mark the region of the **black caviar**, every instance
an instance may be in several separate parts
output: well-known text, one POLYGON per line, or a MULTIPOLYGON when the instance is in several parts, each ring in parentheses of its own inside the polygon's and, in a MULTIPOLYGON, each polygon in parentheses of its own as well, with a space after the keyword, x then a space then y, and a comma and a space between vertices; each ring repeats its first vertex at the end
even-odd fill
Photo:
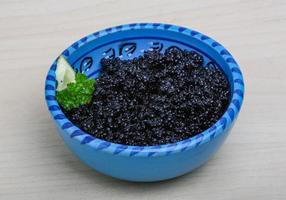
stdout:
POLYGON ((169 47, 164 54, 154 51, 149 51, 138 57, 131 60, 120 60, 119 58, 105 59, 101 59, 102 69, 102 73, 100 77, 96 82, 92 101, 88 104, 72 110, 64 112, 71 121, 83 130, 98 138, 116 143, 140 146, 158 145, 177 142, 188 138, 194 136, 208 128, 218 120, 224 113, 229 103, 230 97, 230 89, 228 81, 223 73, 214 65, 204 66, 204 61, 202 56, 194 51, 181 50, 176 47, 169 47))

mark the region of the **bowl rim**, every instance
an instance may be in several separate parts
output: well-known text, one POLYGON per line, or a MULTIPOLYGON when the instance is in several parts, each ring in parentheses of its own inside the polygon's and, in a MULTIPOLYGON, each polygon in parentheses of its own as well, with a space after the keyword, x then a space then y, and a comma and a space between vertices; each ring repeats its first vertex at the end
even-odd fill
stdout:
POLYGON ((224 60, 230 69, 233 80, 233 94, 228 107, 222 117, 208 129, 202 132, 197 135, 175 143, 151 146, 133 146, 109 142, 95 137, 83 131, 66 118, 55 98, 56 83, 55 76, 56 64, 57 58, 53 63, 48 72, 45 83, 45 97, 48 109, 54 120, 58 128, 64 132, 67 136, 83 145, 86 145, 97 151, 103 151, 113 155, 128 156, 150 157, 167 155, 185 151, 194 148, 196 148, 205 143, 209 142, 220 135, 230 127, 237 117, 243 101, 244 93, 244 83, 242 73, 237 63, 229 52, 222 45, 211 38, 197 31, 184 27, 170 24, 156 23, 132 23, 104 29, 84 37, 74 43, 62 52, 62 54, 66 59, 75 51, 83 45, 106 35, 122 31, 127 31, 135 29, 154 29, 177 32, 186 35, 206 44, 218 53, 224 60))

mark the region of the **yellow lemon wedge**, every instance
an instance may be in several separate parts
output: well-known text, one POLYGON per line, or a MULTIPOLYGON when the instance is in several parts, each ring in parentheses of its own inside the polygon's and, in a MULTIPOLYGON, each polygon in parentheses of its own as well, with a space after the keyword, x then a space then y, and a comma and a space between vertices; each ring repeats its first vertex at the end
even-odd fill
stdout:
POLYGON ((60 56, 57 61, 57 67, 55 72, 56 76, 56 79, 58 83, 57 88, 56 90, 59 91, 63 90, 68 87, 66 86, 70 83, 75 82, 75 72, 71 66, 63 56, 60 56))

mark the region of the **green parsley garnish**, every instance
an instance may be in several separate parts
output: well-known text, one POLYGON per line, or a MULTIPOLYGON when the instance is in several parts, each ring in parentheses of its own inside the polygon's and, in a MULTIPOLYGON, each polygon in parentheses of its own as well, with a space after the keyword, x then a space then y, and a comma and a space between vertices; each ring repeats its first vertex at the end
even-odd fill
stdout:
POLYGON ((95 87, 94 89, 95 80, 93 79, 88 79, 86 75, 79 73, 77 73, 75 77, 75 82, 69 83, 67 84, 67 88, 64 89, 60 91, 57 91, 56 96, 56 98, 59 104, 67 111, 80 106, 81 105, 89 103, 91 101, 93 92, 94 92, 95 87))

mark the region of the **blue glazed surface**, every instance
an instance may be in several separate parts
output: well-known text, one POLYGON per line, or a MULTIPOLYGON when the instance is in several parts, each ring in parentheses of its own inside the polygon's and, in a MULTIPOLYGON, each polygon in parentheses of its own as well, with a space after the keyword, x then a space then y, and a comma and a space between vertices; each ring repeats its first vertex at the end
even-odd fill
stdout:
POLYGON ((55 98, 56 79, 55 81, 56 60, 52 65, 46 78, 45 93, 48 108, 61 136, 71 151, 80 159, 91 167, 107 175, 126 180, 135 181, 158 181, 173 178, 184 174, 191 171, 206 162, 219 148, 227 136, 237 117, 242 104, 244 92, 244 84, 241 72, 236 62, 229 52, 220 44, 212 39, 196 31, 186 28, 168 24, 150 23, 140 23, 136 24, 122 25, 103 30, 89 35, 79 40, 63 51, 62 55, 71 63, 75 70, 84 73, 91 78, 98 78, 100 75, 100 59, 104 57, 119 57, 122 59, 131 59, 143 54, 147 50, 158 50, 164 52, 165 49, 171 46, 177 46, 183 49, 195 50, 205 57, 205 65, 212 65, 220 67, 226 75, 230 83, 232 96, 230 104, 227 110, 221 118, 210 128, 194 137, 176 143, 163 145, 143 147, 117 144, 98 139, 81 130, 69 121, 61 110, 55 98))

